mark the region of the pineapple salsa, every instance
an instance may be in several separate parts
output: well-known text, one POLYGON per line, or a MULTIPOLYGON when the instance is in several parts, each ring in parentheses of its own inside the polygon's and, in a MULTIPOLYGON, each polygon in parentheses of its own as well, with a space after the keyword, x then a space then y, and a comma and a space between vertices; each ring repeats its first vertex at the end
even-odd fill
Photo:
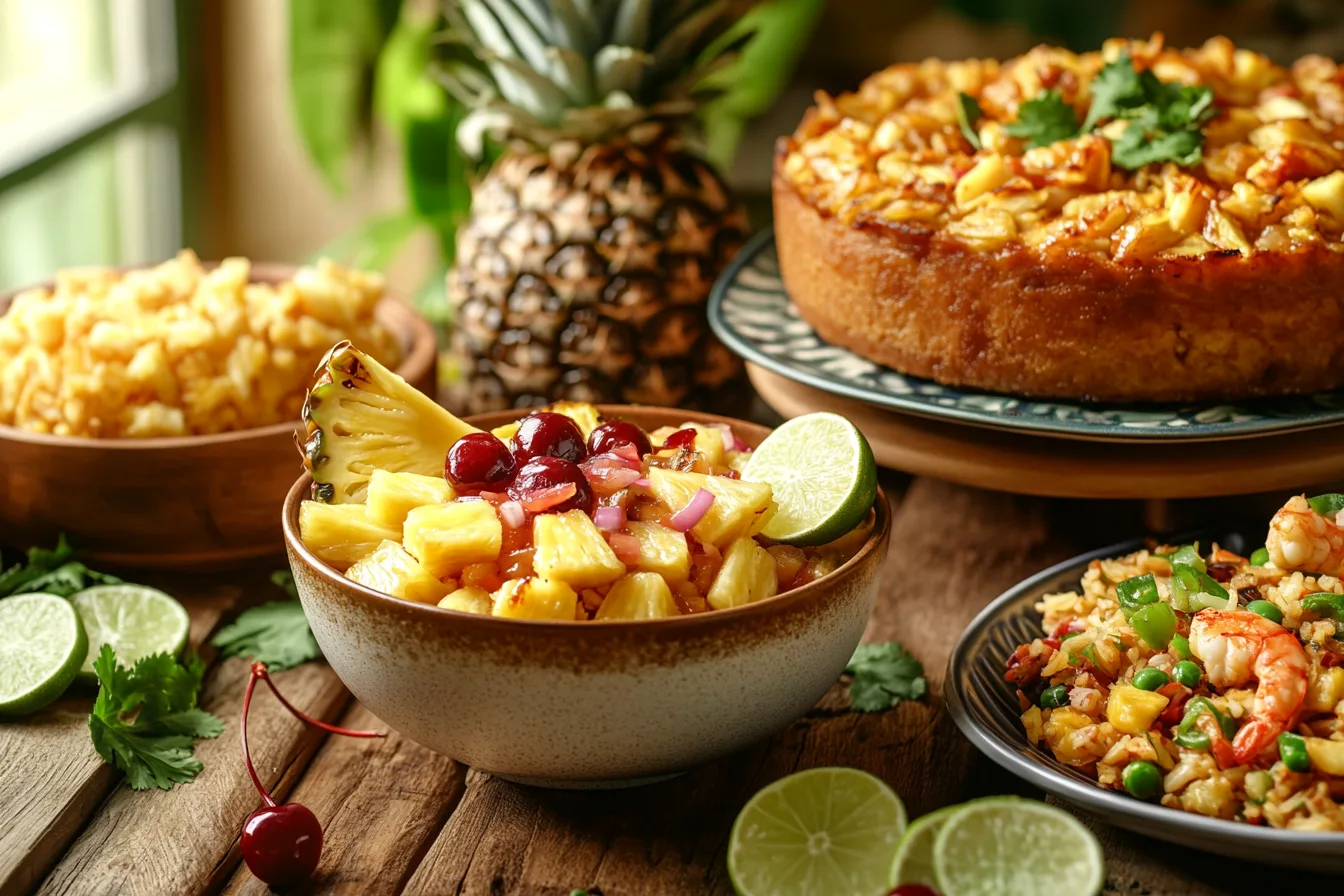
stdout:
POLYGON ((395 597, 464 612, 538 620, 591 620, 671 617, 751 603, 808 583, 839 567, 863 545, 873 526, 870 498, 862 522, 828 544, 802 547, 773 542, 760 534, 778 510, 772 485, 740 478, 752 451, 727 427, 691 423, 646 432, 626 420, 604 420, 592 404, 562 401, 486 433, 458 419, 347 342, 329 352, 303 410, 308 434, 301 447, 314 480, 311 498, 300 507, 300 535, 309 550, 352 580, 395 597))

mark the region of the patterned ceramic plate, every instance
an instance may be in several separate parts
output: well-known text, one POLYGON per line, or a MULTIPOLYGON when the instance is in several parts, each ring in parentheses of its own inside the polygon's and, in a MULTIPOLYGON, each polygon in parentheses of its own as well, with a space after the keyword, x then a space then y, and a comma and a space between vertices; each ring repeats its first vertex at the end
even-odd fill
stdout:
POLYGON ((1203 441, 1273 435, 1344 423, 1344 392, 1252 401, 1237 405, 1149 406, 1112 406, 1043 401, 956 389, 897 372, 822 341, 813 328, 796 314, 781 284, 773 233, 769 231, 754 236, 716 286, 708 303, 710 323, 719 337, 745 358, 790 379, 842 396, 908 413, 971 424, 1066 438, 1111 441, 1203 441))
MULTIPOLYGON (((944 686, 944 699, 958 727, 978 749, 1003 768, 1035 786, 1119 826, 1188 847, 1194 845, 1214 853, 1298 868, 1344 874, 1344 835, 1281 830, 1204 817, 1145 802, 1098 787, 1092 779, 1056 761, 1051 754, 1028 742, 1019 720, 1020 708, 1013 687, 1002 679, 1006 661, 1017 645, 1040 635, 1040 618, 1033 606, 1044 594, 1075 589, 1091 560, 1124 555, 1143 547, 1141 540, 1114 545, 1068 560, 1025 580, 995 600, 969 624, 951 655, 944 686)), ((1211 539, 1239 553, 1249 549, 1245 538, 1236 533, 1211 539)), ((1199 540, 1208 540, 1210 533, 1202 533, 1199 540)))

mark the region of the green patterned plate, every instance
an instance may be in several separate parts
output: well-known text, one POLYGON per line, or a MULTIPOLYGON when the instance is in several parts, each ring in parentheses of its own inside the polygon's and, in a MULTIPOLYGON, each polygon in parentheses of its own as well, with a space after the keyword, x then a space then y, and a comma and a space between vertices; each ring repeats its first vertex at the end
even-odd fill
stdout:
POLYGON ((782 286, 772 230, 754 236, 716 285, 709 300, 709 321, 717 336, 745 359, 795 381, 842 396, 907 413, 968 424, 1062 438, 1108 441, 1207 441, 1268 436, 1344 423, 1344 391, 1249 401, 1237 404, 1147 405, 1090 405, 1060 401, 1045 401, 954 388, 892 370, 822 340, 812 327, 798 316, 782 286))

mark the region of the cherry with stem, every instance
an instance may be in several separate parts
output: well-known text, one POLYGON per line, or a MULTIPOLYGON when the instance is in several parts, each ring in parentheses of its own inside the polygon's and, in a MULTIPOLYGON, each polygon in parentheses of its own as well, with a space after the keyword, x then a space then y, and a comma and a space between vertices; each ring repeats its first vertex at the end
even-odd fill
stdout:
POLYGON ((274 684, 264 663, 254 661, 243 702, 241 724, 241 742, 247 770, 264 804, 249 815, 244 824, 241 839, 241 849, 245 862, 256 877, 272 887, 292 885, 308 878, 316 868, 320 859, 323 840, 322 826, 310 810, 297 803, 278 803, 260 780, 251 758, 248 742, 248 715, 257 680, 263 680, 283 706, 303 722, 334 734, 362 738, 385 737, 385 732, 350 730, 310 717, 288 701, 274 684))

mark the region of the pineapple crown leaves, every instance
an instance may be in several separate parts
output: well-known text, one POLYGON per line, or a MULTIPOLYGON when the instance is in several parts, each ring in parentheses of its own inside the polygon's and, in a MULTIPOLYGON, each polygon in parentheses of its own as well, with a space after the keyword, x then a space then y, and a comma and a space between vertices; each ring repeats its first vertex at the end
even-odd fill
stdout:
POLYGON ((517 137, 540 146, 568 137, 594 143, 650 119, 675 119, 689 116, 728 87, 722 74, 733 67, 751 34, 735 28, 734 4, 728 0, 448 0, 445 15, 450 27, 439 42, 439 77, 453 96, 472 110, 457 129, 458 142, 469 156, 481 157, 487 136, 500 142, 517 137))

